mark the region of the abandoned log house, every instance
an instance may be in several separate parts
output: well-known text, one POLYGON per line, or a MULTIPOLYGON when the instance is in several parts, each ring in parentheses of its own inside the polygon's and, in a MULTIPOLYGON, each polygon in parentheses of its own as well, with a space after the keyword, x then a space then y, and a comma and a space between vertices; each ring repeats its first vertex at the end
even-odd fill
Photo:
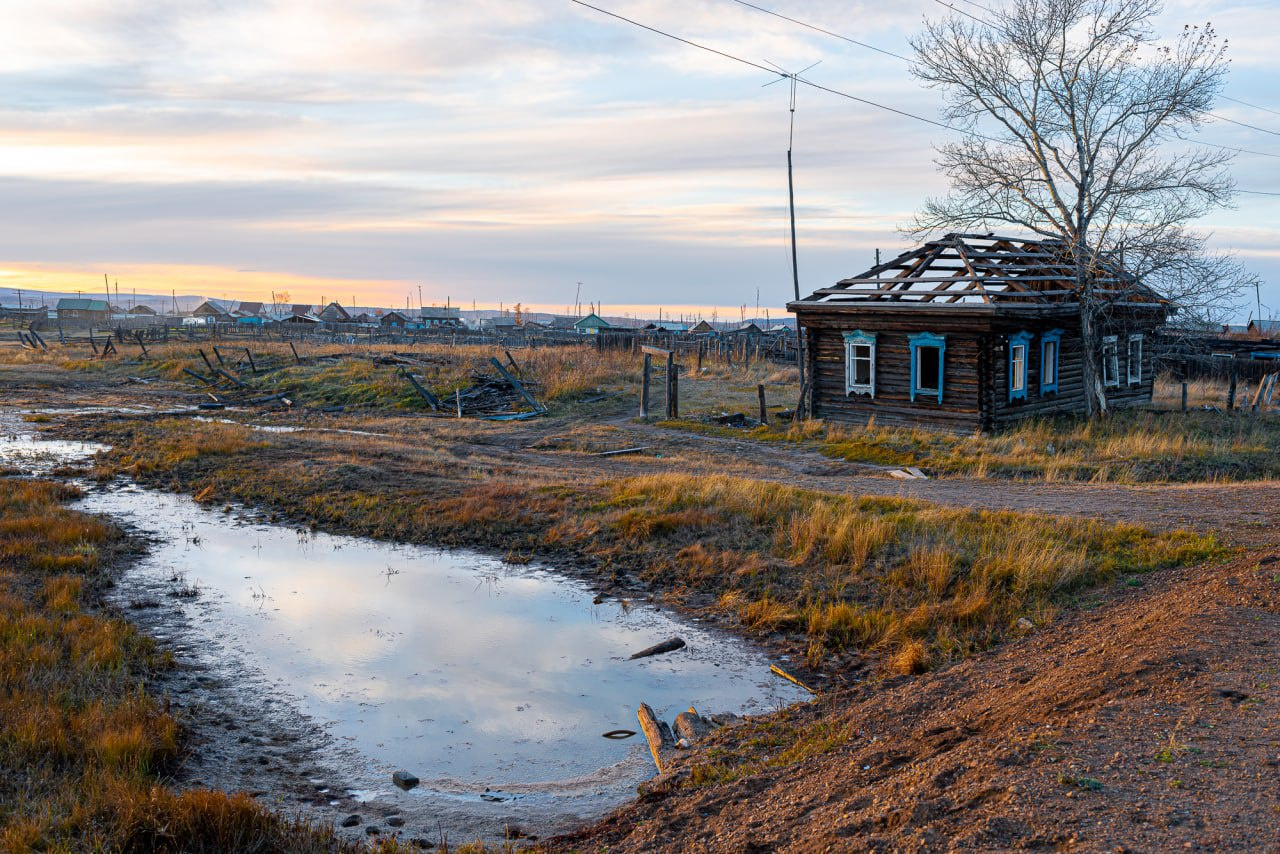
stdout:
MULTIPOLYGON (((1081 344, 1081 301, 1069 248, 1063 241, 952 233, 788 305, 806 334, 810 410, 815 417, 837 421, 932 427, 956 431, 995 430, 1026 418, 1085 411, 1083 351, 1081 344)), ((1101 306, 1098 332, 1100 369, 1109 409, 1150 402, 1153 384, 1152 334, 1165 321, 1170 306, 1148 287, 1112 263, 1100 263, 1092 272, 1094 298, 1101 306)))

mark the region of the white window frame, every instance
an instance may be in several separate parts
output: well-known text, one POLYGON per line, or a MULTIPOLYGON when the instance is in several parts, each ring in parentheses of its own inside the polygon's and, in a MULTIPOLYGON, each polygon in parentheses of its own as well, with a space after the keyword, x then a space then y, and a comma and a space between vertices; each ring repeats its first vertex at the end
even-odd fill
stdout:
POLYGON ((1118 340, 1116 335, 1103 336, 1101 350, 1103 382, 1104 387, 1116 387, 1120 384, 1119 377, 1118 340))
POLYGON ((876 363, 876 334, 857 330, 844 333, 845 350, 846 396, 853 394, 866 395, 875 398, 876 363), (866 348, 869 365, 869 383, 855 383, 855 358, 863 358, 855 356, 856 348, 866 348))
POLYGON ((1127 364, 1126 368, 1128 385, 1141 385, 1143 378, 1143 369, 1142 365, 1144 344, 1142 334, 1131 334, 1128 338, 1127 364))

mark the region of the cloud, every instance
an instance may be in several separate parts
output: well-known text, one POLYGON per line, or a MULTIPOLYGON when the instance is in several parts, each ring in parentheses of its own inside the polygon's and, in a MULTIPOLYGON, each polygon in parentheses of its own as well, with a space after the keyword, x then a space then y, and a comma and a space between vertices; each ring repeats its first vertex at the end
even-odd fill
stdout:
MULTIPOLYGON (((590 280, 605 303, 653 301, 731 305, 787 282, 785 153, 789 134, 788 91, 764 73, 577 6, 492 0, 471 3, 314 0, 18 0, 8 6, 0 41, 0 83, 7 95, 0 117, 0 260, 28 265, 109 264, 209 270, 260 269, 319 282, 345 278, 398 293, 407 280, 454 291, 461 284, 482 303, 555 300, 567 281, 590 280)), ((946 184, 934 169, 932 147, 947 131, 867 105, 801 86, 793 141, 803 276, 811 288, 861 268, 870 248, 901 243, 893 229, 946 184)), ((796 68, 823 60, 810 74, 817 83, 925 117, 935 117, 939 97, 911 80, 904 63, 727 0, 600 0, 603 7, 755 62, 796 68)), ((778 2, 759 4, 899 53, 923 16, 947 11, 931 0, 778 2)), ((1255 21, 1275 19, 1269 5, 1237 3, 1213 10, 1215 24, 1233 43, 1232 96, 1266 104, 1273 60, 1255 21)), ((1238 225, 1267 220, 1268 203, 1257 197, 1212 218, 1220 247, 1231 249, 1238 225)), ((1218 122, 1201 135, 1210 141, 1270 151, 1266 135, 1218 122)), ((1242 187, 1274 190, 1270 158, 1242 155, 1235 168, 1242 187)), ((1164 19, 1175 24, 1205 12, 1189 2, 1173 2, 1164 19)), ((1265 127, 1273 118, 1234 104, 1221 114, 1265 127)))

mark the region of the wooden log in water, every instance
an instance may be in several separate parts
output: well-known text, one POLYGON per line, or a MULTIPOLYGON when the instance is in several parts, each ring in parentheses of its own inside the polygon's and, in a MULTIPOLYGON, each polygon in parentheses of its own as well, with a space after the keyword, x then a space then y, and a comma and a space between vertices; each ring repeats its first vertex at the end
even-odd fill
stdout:
POLYGON ((631 660, 647 657, 670 652, 678 650, 686 646, 685 641, 677 636, 635 653, 630 656, 631 660))

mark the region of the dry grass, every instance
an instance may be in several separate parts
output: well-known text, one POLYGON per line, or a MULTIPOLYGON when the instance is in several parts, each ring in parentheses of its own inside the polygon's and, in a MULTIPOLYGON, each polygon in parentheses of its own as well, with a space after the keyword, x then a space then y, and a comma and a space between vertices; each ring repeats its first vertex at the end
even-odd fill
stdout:
POLYGON ((103 565, 102 556, 121 546, 121 534, 110 525, 59 506, 77 493, 58 483, 0 479, 0 704, 0 850, 110 851, 331 851, 339 847, 333 835, 280 819, 246 796, 199 790, 178 794, 158 785, 156 775, 178 754, 179 725, 144 688, 149 674, 168 665, 168 656, 123 620, 94 614, 90 607, 103 565))
MULTIPOLYGON (((805 631, 815 663, 826 650, 851 648, 888 655, 889 668, 906 672, 965 656, 1005 638, 1021 616, 1040 622, 1082 589, 1112 580, 1121 573, 1135 573, 1207 559, 1219 552, 1213 539, 1185 532, 1158 534, 1133 526, 1005 512, 961 510, 901 499, 848 497, 735 478, 659 474, 615 483, 604 519, 681 519, 684 523, 669 530, 617 528, 626 549, 654 536, 699 540, 701 563, 709 563, 716 547, 733 543, 746 552, 751 546, 771 560, 746 572, 712 578, 709 586, 721 588, 720 606, 735 610, 746 627, 764 633, 789 628, 805 631)), ((705 587, 706 573, 688 572, 678 559, 667 569, 668 581, 705 587)))
POLYGON ((1120 575, 1197 561, 1218 553, 1214 540, 1185 533, 1156 534, 1134 527, 1013 513, 964 510, 892 498, 848 497, 736 477, 663 474, 597 482, 508 480, 490 471, 471 473, 424 459, 421 468, 391 469, 393 456, 374 467, 354 467, 340 451, 318 457, 321 446, 296 435, 270 437, 269 446, 189 459, 166 450, 162 439, 184 446, 203 434, 205 427, 179 422, 119 423, 104 438, 116 447, 103 474, 122 468, 214 501, 235 500, 276 510, 295 522, 404 541, 474 546, 505 553, 558 558, 595 566, 599 583, 635 576, 678 601, 712 601, 757 636, 780 632, 818 661, 831 651, 856 650, 901 669, 940 664, 988 647, 1010 634, 1020 616, 1040 623, 1081 590, 1120 575))
MULTIPOLYGON (((670 422, 666 426, 715 434, 812 446, 835 458, 879 466, 918 466, 932 475, 1070 481, 1133 483, 1254 480, 1280 477, 1280 420, 1275 413, 1252 414, 1194 411, 1186 413, 1143 409, 1120 411, 1096 422, 1073 418, 1028 421, 995 435, 979 434, 963 436, 917 428, 887 427, 873 423, 857 426, 810 421, 789 426, 740 431, 697 423, 670 422)), ((1208 382, 1198 384, 1193 399, 1224 401, 1226 389, 1208 382)), ((1156 387, 1162 397, 1180 393, 1180 387, 1164 381, 1156 387)))

